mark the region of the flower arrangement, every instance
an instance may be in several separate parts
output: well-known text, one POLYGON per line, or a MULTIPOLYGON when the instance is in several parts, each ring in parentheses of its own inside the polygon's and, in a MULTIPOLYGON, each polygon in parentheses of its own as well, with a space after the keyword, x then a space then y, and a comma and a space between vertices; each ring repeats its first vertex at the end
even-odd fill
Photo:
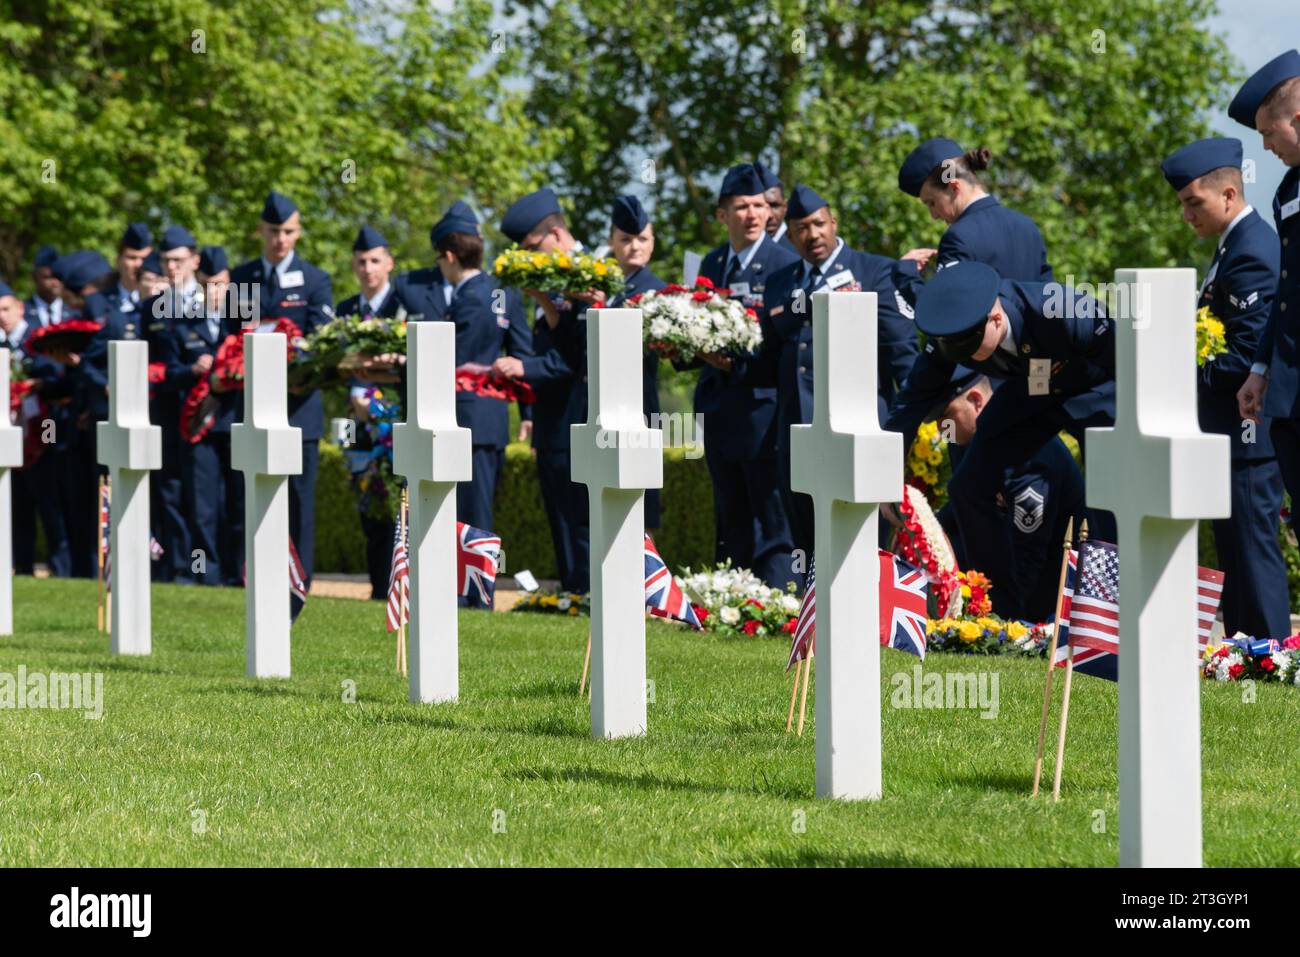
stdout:
POLYGON ((590 615, 590 596, 566 592, 554 592, 538 590, 522 595, 511 611, 535 612, 566 615, 575 617, 581 614, 590 615))
MULTIPOLYGON (((214 425, 221 408, 220 392, 239 391, 243 389, 244 377, 243 334, 233 334, 226 337, 218 347, 209 373, 191 388, 183 403, 180 416, 180 429, 182 437, 191 444, 197 444, 214 425), (221 385, 220 391, 213 388, 217 385, 221 385)), ((287 341, 288 360, 291 364, 298 359, 304 343, 301 331, 292 320, 281 318, 276 320, 272 332, 285 334, 287 341)))
POLYGON ((56 324, 42 327, 34 331, 27 340, 24 347, 27 351, 47 355, 59 353, 78 354, 84 351, 102 327, 100 323, 85 319, 68 319, 56 324))
POLYGON ((701 353, 752 352, 762 343, 762 335, 757 313, 729 297, 729 290, 716 288, 706 277, 698 277, 693 289, 674 284, 630 298, 627 305, 642 308, 645 340, 649 349, 662 356, 689 362, 701 353))
POLYGON ((358 494, 358 510, 369 518, 390 519, 397 513, 401 483, 395 479, 392 469, 393 455, 392 427, 403 419, 402 406, 395 394, 386 393, 380 386, 370 385, 363 396, 366 406, 366 416, 361 422, 364 439, 344 451, 354 491, 358 494))
MULTIPOLYGON (((926 571, 931 583, 932 615, 942 618, 960 616, 963 610, 963 583, 951 546, 923 492, 915 486, 905 483, 903 499, 898 508, 902 522, 896 541, 896 550, 902 558, 926 571)), ((982 576, 980 586, 985 593, 991 585, 982 576)))
POLYGON ((687 567, 676 581, 690 599, 704 630, 725 635, 750 637, 785 636, 793 633, 801 603, 792 584, 784 590, 769 587, 749 569, 731 567, 730 562, 695 572, 687 567))
POLYGON ((608 299, 622 290, 624 282, 623 273, 616 260, 609 258, 598 259, 585 254, 559 252, 545 253, 512 247, 499 255, 494 262, 494 274, 503 285, 568 295, 587 292, 600 292, 608 299))
POLYGON ((1227 350, 1226 334, 1223 322, 1213 314, 1209 306, 1203 306, 1198 311, 1196 317, 1197 363, 1199 367, 1203 367, 1227 350))
POLYGON ((1239 681, 1248 679, 1263 682, 1275 682, 1300 686, 1300 634, 1291 636, 1280 642, 1275 639, 1254 639, 1239 633, 1231 639, 1217 645, 1208 645, 1202 655, 1202 674, 1206 679, 1221 681, 1239 681))
POLYGON ((934 509, 941 508, 947 498, 947 486, 952 470, 946 447, 946 442, 940 434, 938 423, 931 421, 921 425, 909 451, 906 462, 908 481, 923 492, 934 509))
POLYGON ((1018 621, 1006 621, 991 614, 977 616, 930 619, 927 624, 927 650, 967 654, 1041 656, 1051 640, 1052 626, 1044 624, 1032 625, 1018 621))

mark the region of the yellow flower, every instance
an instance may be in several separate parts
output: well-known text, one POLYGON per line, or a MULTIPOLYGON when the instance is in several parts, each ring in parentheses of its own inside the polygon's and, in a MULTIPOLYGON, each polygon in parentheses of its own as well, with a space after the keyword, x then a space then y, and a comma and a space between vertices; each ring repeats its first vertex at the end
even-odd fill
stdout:
POLYGON ((555 258, 555 263, 560 269, 572 269, 572 259, 567 255, 561 254, 555 258))
POLYGON ((1008 637, 1014 640, 1024 639, 1029 633, 1029 628, 1020 622, 1013 621, 1006 624, 1006 633, 1008 637))
POLYGON ((961 640, 968 643, 972 643, 981 637, 983 630, 976 622, 968 621, 962 621, 958 627, 958 635, 961 640))
POLYGON ((971 596, 971 589, 969 585, 962 584, 961 589, 961 594, 963 599, 969 599, 971 596))
POLYGON ((1002 624, 997 620, 990 617, 980 617, 976 619, 980 627, 991 631, 995 633, 1000 632, 1002 628, 1002 624))
POLYGON ((575 616, 579 613, 579 609, 576 605, 572 605, 568 610, 568 614, 571 616, 575 616))
POLYGON ((539 268, 545 267, 548 263, 548 257, 542 253, 532 254, 531 261, 532 265, 539 268))

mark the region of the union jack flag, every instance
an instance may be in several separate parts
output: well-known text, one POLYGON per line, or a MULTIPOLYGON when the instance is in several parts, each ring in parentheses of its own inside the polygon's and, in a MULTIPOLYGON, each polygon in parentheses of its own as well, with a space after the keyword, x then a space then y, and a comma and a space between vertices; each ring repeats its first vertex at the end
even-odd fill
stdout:
MULTIPOLYGON (((1113 590, 1114 600, 1113 614, 1108 607, 1099 607, 1100 599, 1094 598, 1085 599, 1084 612, 1077 614, 1080 598, 1074 591, 1078 574, 1079 551, 1069 551, 1065 586, 1062 598, 1060 627, 1054 661, 1057 666, 1065 666, 1073 645, 1073 667, 1075 671, 1113 681, 1118 681, 1118 579, 1117 548, 1107 543, 1096 543, 1108 549, 1115 559, 1113 590), (1112 615, 1114 622, 1114 640, 1108 643, 1099 639, 1096 633, 1109 634, 1112 615), (1085 632, 1091 634, 1086 645, 1075 637, 1085 632)), ((1197 566, 1198 599, 1198 658, 1208 643, 1221 599, 1224 576, 1221 571, 1197 566)), ((1109 561, 1098 565, 1102 575, 1107 573, 1109 561)), ((1094 543, 1086 541, 1083 545, 1086 557, 1094 543)), ((1101 584, 1107 589, 1111 588, 1108 578, 1101 584)))
POLYGON ((879 552, 880 569, 879 598, 880 644, 916 655, 924 661, 926 650, 926 634, 928 619, 928 580, 924 571, 882 548, 879 552))
POLYGON ((457 574, 458 594, 469 599, 469 603, 491 608, 493 603, 496 576, 501 550, 501 539, 492 533, 458 521, 457 526, 458 547, 457 574))
POLYGON ((670 570, 658 552, 648 532, 644 542, 645 594, 646 605, 651 614, 663 618, 682 621, 695 630, 702 630, 702 626, 691 604, 681 590, 670 570))
POLYGON ((395 526, 394 542, 390 570, 390 578, 387 593, 387 631, 396 632, 409 619, 409 564, 407 542, 407 531, 405 523, 399 521, 395 526))
POLYGON ((787 664, 786 672, 798 661, 805 660, 815 651, 815 554, 810 560, 805 592, 796 622, 791 652, 787 664))

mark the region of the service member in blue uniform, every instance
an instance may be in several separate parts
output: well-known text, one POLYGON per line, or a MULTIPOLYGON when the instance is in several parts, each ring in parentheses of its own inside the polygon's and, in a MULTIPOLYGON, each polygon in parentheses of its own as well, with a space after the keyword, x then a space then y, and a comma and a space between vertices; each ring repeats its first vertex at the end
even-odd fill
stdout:
POLYGON ((1238 394, 1239 412, 1245 419, 1271 418, 1269 432, 1291 502, 1291 519, 1293 531, 1300 502, 1300 52, 1293 49, 1273 59, 1246 81, 1231 103, 1229 113, 1234 120, 1260 132, 1265 148, 1274 153, 1288 168, 1273 198, 1273 217, 1280 244, 1280 273, 1270 312, 1249 376, 1238 394))
POLYGON ((783 184, 773 170, 756 160, 752 165, 757 173, 764 188, 764 196, 771 212, 766 226, 767 235, 771 240, 789 251, 798 255, 798 250, 790 239, 787 212, 788 206, 783 184))
POLYGON ((50 245, 43 245, 37 251, 34 258, 32 275, 34 286, 34 293, 26 302, 26 318, 29 323, 34 322, 34 327, 42 327, 59 324, 63 317, 64 304, 60 296, 61 284, 53 272, 53 264, 59 257, 57 249, 50 245))
MULTIPOLYGON (((31 462, 25 459, 24 466, 12 470, 11 493, 12 572, 18 575, 32 575, 34 571, 38 501, 31 480, 31 462)), ((9 348, 11 365, 25 369, 30 362, 24 347, 31 328, 25 316, 27 309, 7 283, 0 277, 0 348, 9 348)), ((33 413, 39 414, 39 398, 28 396, 14 423, 26 428, 27 415, 33 413)))
MULTIPOLYGON (((233 472, 230 456, 230 427, 235 417, 238 392, 212 393, 218 404, 212 428, 195 443, 179 437, 184 510, 191 539, 191 554, 198 549, 204 558, 193 572, 194 580, 207 585, 238 585, 242 578, 243 554, 243 480, 233 472)), ((212 245, 200 248, 196 278, 201 290, 201 307, 185 309, 172 323, 170 333, 161 343, 167 386, 175 391, 177 402, 183 407, 191 389, 211 372, 217 351, 225 337, 224 314, 230 274, 224 247, 212 245)))
MULTIPOLYGON (((751 569, 772 587, 783 587, 793 579, 793 542, 781 492, 781 471, 776 450, 777 396, 775 387, 732 384, 727 357, 707 356, 695 391, 694 410, 704 416, 705 454, 713 485, 716 560, 751 569)), ((766 230, 768 207, 761 178, 751 163, 733 166, 724 177, 717 203, 717 216, 728 232, 728 241, 706 254, 699 273, 761 315, 768 283, 775 272, 798 261, 798 257, 769 239, 766 230)))
MULTIPOLYGON (((1064 538, 1070 521, 1077 530, 1086 514, 1084 477, 1061 438, 1055 436, 1023 463, 1004 468, 1004 480, 996 495, 996 506, 1011 543, 1011 575, 1007 580, 996 583, 990 594, 994 612, 1006 618, 1038 622, 1049 621, 1054 616, 1064 538)), ((988 405, 996 386, 986 375, 958 365, 951 381, 946 400, 941 399, 927 419, 949 422, 953 445, 960 449, 968 445, 976 433, 978 417, 988 405)), ((945 505, 937 515, 953 546, 959 567, 972 567, 951 508, 945 505)))
POLYGON ((139 222, 129 224, 119 242, 113 281, 105 285, 100 291, 114 310, 125 312, 135 312, 144 298, 148 298, 148 294, 140 288, 140 269, 147 256, 154 251, 152 234, 147 224, 139 222))
POLYGON ((1194 141, 1166 158, 1161 169, 1182 204, 1183 218, 1201 238, 1218 237, 1218 246, 1200 290, 1199 303, 1224 323, 1227 351, 1198 369, 1198 407, 1201 430, 1231 437, 1231 517, 1212 522, 1220 570, 1224 572, 1222 606, 1226 633, 1282 638, 1291 633, 1286 568, 1277 539, 1277 523, 1283 497, 1283 481, 1265 419, 1248 427, 1239 414, 1237 394, 1248 376, 1269 314, 1278 279, 1278 237, 1245 200, 1241 168, 1243 149, 1238 139, 1216 138, 1194 141))
POLYGON ((751 383, 777 386, 778 408, 776 437, 781 487, 795 545, 805 555, 812 555, 814 526, 812 498, 791 489, 790 426, 812 422, 814 395, 814 359, 811 296, 814 292, 859 291, 877 292, 877 380, 878 414, 883 422, 896 391, 912 368, 919 352, 911 307, 903 301, 893 283, 894 259, 852 249, 838 235, 838 222, 827 202, 808 186, 800 183, 791 194, 787 216, 792 241, 803 257, 776 271, 768 280, 762 317, 764 343, 757 358, 738 361, 736 372, 751 383))
MULTIPOLYGON (((407 313, 392 279, 394 263, 387 239, 377 230, 367 225, 360 228, 352 246, 352 271, 359 285, 360 292, 339 302, 334 310, 337 317, 351 317, 395 319, 407 313)), ((367 543, 367 568, 372 590, 371 600, 386 599, 395 531, 395 517, 388 514, 380 515, 363 493, 358 500, 358 518, 367 543)), ((369 386, 390 383, 400 391, 401 374, 391 367, 369 360, 365 368, 349 381, 349 390, 354 403, 369 404, 365 397, 369 386)), ((365 412, 358 410, 354 416, 354 444, 346 452, 348 459, 367 459, 374 450, 374 444, 364 424, 365 412)))
MULTIPOLYGON (((586 487, 571 481, 570 425, 586 421, 587 392, 585 310, 600 299, 594 296, 551 297, 534 290, 522 290, 537 304, 532 332, 532 356, 527 358, 501 357, 492 367, 506 378, 523 378, 534 390, 532 444, 563 590, 581 593, 589 591, 589 501, 586 487)), ((554 191, 544 187, 521 198, 506 210, 500 225, 502 233, 526 250, 545 252, 579 252, 583 246, 571 235, 554 191)))
MULTIPOLYGON (((273 190, 266 198, 257 229, 263 245, 262 255, 231 270, 231 288, 240 303, 238 315, 247 315, 255 303, 261 320, 256 331, 271 331, 276 319, 289 318, 306 337, 333 318, 333 296, 330 276, 295 253, 295 246, 301 234, 301 217, 297 206, 287 197, 273 190)), ((315 491, 320 441, 324 433, 323 401, 318 389, 302 393, 290 392, 288 404, 289 424, 302 430, 302 473, 289 477, 290 533, 310 584, 314 562, 315 526, 315 491)), ((240 320, 227 312, 227 332, 239 333, 240 320)))
POLYGON ((895 401, 885 428, 904 435, 904 448, 910 448, 919 425, 948 388, 957 364, 1004 381, 981 414, 980 428, 955 467, 948 489, 954 514, 971 563, 997 584, 1014 580, 1013 554, 1006 525, 1000 520, 995 502, 1007 469, 1025 462, 1062 430, 1069 431, 1085 450, 1085 429, 1114 424, 1114 326, 1097 300, 1056 283, 1006 282, 987 264, 967 260, 946 267, 920 289, 915 310, 917 327, 929 338, 895 401))
MULTIPOLYGON (((625 287, 608 301, 609 308, 619 308, 631 298, 664 288, 666 284, 648 267, 654 253, 655 241, 653 225, 638 198, 631 195, 620 195, 615 198, 611 212, 610 248, 624 274, 625 287)), ((656 427, 661 411, 658 388, 659 355, 647 349, 643 359, 643 413, 651 427, 656 427)), ((650 529, 659 528, 662 518, 661 489, 647 489, 645 496, 645 526, 650 529)))
POLYGON ((1040 230, 1030 218, 1006 207, 986 191, 978 175, 991 163, 991 153, 987 148, 965 151, 955 141, 940 137, 927 140, 908 154, 899 170, 899 188, 924 202, 932 217, 948 224, 937 248, 910 249, 899 261, 896 283, 907 300, 913 302, 921 280, 921 272, 933 258, 936 262, 936 271, 960 261, 973 260, 992 266, 1004 280, 1050 282, 1053 276, 1040 230))

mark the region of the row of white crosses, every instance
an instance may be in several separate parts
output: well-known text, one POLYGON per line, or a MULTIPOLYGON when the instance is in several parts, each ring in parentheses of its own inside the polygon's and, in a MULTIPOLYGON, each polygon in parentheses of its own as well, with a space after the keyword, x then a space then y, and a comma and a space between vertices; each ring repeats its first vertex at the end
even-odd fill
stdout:
MULTIPOLYGON (((1195 274, 1192 270, 1120 271, 1118 281, 1150 295, 1129 297, 1145 311, 1116 324, 1117 417, 1114 429, 1089 429, 1088 503, 1117 514, 1123 591, 1120 732, 1121 865, 1129 866, 1198 866, 1201 860, 1199 687, 1190 662, 1196 634, 1196 522, 1228 515, 1228 439, 1199 432, 1193 383, 1195 274)), ((876 799, 882 795, 882 772, 877 537, 880 504, 901 500, 902 436, 881 430, 876 409, 876 294, 819 292, 812 297, 816 377, 813 423, 792 428, 792 483, 814 499, 818 554, 816 794, 841 799, 876 799)), ((646 428, 641 407, 642 315, 635 309, 601 309, 588 312, 589 422, 572 426, 573 480, 588 486, 591 509, 592 734, 603 739, 640 735, 647 729, 643 567, 644 491, 662 486, 662 432, 646 428)), ((395 470, 411 484, 412 665, 409 696, 416 702, 456 701, 458 689, 454 492, 458 482, 470 479, 470 435, 454 419, 454 328, 444 323, 408 324, 408 417, 394 430, 395 470)), ((300 432, 287 424, 285 338, 277 334, 246 335, 245 422, 234 426, 232 458, 246 480, 248 674, 259 678, 290 675, 287 477, 301 470, 300 432)), ((113 469, 113 651, 149 654, 148 471, 160 465, 160 434, 147 420, 147 346, 117 341, 110 346, 110 417, 99 426, 100 461, 113 469)), ((0 531, 8 531, 8 469, 21 463, 21 436, 0 427, 0 531)), ((9 574, 2 576, 0 626, 9 624, 9 574)))

